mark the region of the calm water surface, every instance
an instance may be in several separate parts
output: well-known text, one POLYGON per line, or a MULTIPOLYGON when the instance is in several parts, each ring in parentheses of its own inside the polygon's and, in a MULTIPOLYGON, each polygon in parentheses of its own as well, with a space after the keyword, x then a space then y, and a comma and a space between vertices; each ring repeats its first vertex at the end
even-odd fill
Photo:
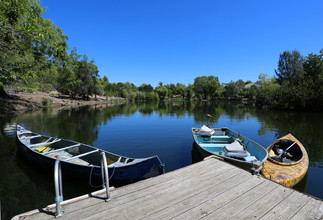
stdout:
MULTIPOLYGON (((211 127, 228 127, 242 134, 259 143, 263 146, 267 146, 276 139, 290 132, 303 143, 309 155, 310 165, 308 172, 304 179, 293 188, 319 198, 323 199, 323 113, 287 112, 258 110, 253 106, 247 106, 235 104, 204 103, 180 103, 128 104, 110 107, 86 107, 70 110, 46 110, 13 117, 0 117, 0 182, 1 214, 2 219, 10 219, 17 214, 34 209, 43 207, 54 202, 54 194, 53 173, 47 173, 29 165, 17 149, 15 134, 15 124, 20 124, 35 132, 77 141, 89 144, 119 154, 131 157, 146 157, 157 154, 165 165, 166 172, 180 168, 201 160, 200 156, 193 146, 193 140, 191 132, 191 127, 200 127, 206 123, 206 113, 214 116, 211 121, 211 127)), ((63 190, 65 199, 85 194, 97 190, 78 184, 63 181, 63 190)))

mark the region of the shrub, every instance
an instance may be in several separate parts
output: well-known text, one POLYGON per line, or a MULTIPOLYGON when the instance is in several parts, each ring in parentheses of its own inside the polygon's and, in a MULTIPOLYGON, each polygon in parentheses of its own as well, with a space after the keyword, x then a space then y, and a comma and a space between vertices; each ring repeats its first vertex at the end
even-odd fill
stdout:
POLYGON ((52 105, 53 101, 52 99, 43 98, 42 101, 42 106, 45 106, 43 107, 47 106, 52 105))

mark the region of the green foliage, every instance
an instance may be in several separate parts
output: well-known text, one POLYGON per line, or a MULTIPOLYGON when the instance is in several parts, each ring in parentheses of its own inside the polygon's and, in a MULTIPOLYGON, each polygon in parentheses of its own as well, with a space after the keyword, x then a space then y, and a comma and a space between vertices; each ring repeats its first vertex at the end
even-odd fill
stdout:
POLYGON ((97 89, 97 83, 96 79, 98 76, 98 72, 99 72, 97 67, 94 63, 94 59, 89 62, 88 63, 88 59, 86 55, 83 55, 83 59, 77 63, 77 66, 75 70, 76 76, 78 80, 78 82, 80 83, 76 84, 75 92, 79 95, 84 97, 82 98, 87 98, 88 100, 88 96, 94 94, 94 93, 97 89))
POLYGON ((135 101, 155 101, 159 100, 158 95, 157 93, 153 91, 149 92, 147 92, 139 91, 137 94, 135 99, 137 100, 135 101))
POLYGON ((150 92, 146 93, 146 100, 151 101, 157 101, 158 99, 158 94, 152 91, 153 92, 150 92))
POLYGON ((255 84, 250 81, 245 82, 241 79, 235 82, 233 81, 230 81, 230 83, 224 85, 223 94, 224 97, 229 98, 235 98, 233 99, 241 98, 239 99, 244 98, 255 99, 258 89, 258 88, 255 84))
POLYGON ((194 80, 194 91, 195 93, 200 95, 200 98, 205 99, 215 99, 213 98, 218 97, 223 93, 222 88, 219 82, 218 77, 212 76, 203 76, 199 77, 196 77, 194 80))
POLYGON ((223 95, 226 97, 235 98, 241 96, 239 97, 244 97, 249 96, 249 88, 245 88, 247 84, 252 84, 252 82, 245 83, 244 81, 240 79, 241 80, 235 81, 237 82, 231 81, 227 85, 226 84, 224 88, 223 95))
POLYGON ((257 96, 256 94, 258 103, 263 104, 261 105, 276 104, 277 101, 275 99, 278 92, 279 86, 275 78, 269 78, 267 74, 261 73, 258 78, 259 78, 258 82, 257 83, 259 87, 258 86, 257 96))
POLYGON ((304 62, 304 58, 301 55, 297 50, 295 50, 291 52, 285 51, 281 54, 280 55, 278 65, 278 70, 275 70, 277 77, 278 82, 281 84, 285 81, 290 81, 288 82, 296 83, 300 82, 303 78, 305 73, 303 67, 304 62))
POLYGON ((146 100, 146 93, 142 92, 139 91, 136 96, 136 100, 138 101, 142 101, 146 100))
MULTIPOLYGON (((68 48, 67 41, 68 37, 64 34, 63 30, 57 26, 50 20, 43 17, 44 11, 38 0, 0 0, 0 96, 5 96, 4 86, 14 86, 32 92, 38 90, 56 90, 64 94, 68 94, 72 97, 80 96, 86 99, 93 95, 101 95, 122 97, 130 101, 145 101, 178 99, 185 100, 197 99, 204 100, 217 99, 221 97, 243 99, 241 98, 257 99, 258 103, 274 107, 292 109, 323 109, 323 50, 318 54, 310 54, 304 58, 297 50, 284 52, 280 54, 275 78, 270 78, 265 74, 260 74, 257 86, 250 81, 245 82, 242 80, 232 81, 224 86, 220 84, 217 76, 200 76, 195 78, 193 85, 176 84, 172 83, 165 85, 160 82, 158 87, 154 88, 149 84, 143 84, 137 87, 132 83, 110 83, 107 77, 99 78, 99 71, 93 59, 89 60, 87 56, 78 54, 76 48, 67 53, 68 48)), ((43 104, 49 104, 45 99, 43 104)))
POLYGON ((45 106, 49 106, 53 104, 53 100, 51 99, 43 98, 42 101, 42 106, 47 107, 45 106))
POLYGON ((176 85, 176 93, 181 96, 182 99, 185 99, 187 91, 187 88, 184 84, 178 83, 176 85))
POLYGON ((168 89, 164 86, 161 84, 158 88, 157 86, 155 90, 158 95, 159 99, 161 100, 165 100, 168 94, 168 89))
POLYGON ((22 82, 25 84, 31 83, 29 86, 37 87, 44 79, 49 78, 55 71, 53 66, 57 65, 65 59, 67 46, 66 40, 67 36, 62 33, 64 32, 48 19, 44 19, 42 15, 44 10, 37 0, 22 0, 18 1, 12 0, 1 0, 0 5, 0 83, 6 85, 10 83, 22 82))
POLYGON ((276 81, 274 78, 268 79, 265 74, 260 74, 258 83, 259 87, 257 93, 258 103, 264 104, 274 108, 285 109, 294 109, 321 110, 323 107, 323 57, 321 52, 319 55, 310 53, 307 57, 303 58, 296 50, 291 53, 286 51, 280 55, 278 71, 276 71, 277 79, 276 81))
POLYGON ((191 100, 194 96, 194 86, 191 84, 189 84, 186 90, 186 100, 191 100))
POLYGON ((152 86, 149 84, 147 84, 143 83, 142 85, 138 87, 138 89, 140 92, 144 92, 148 93, 153 91, 154 90, 152 86))

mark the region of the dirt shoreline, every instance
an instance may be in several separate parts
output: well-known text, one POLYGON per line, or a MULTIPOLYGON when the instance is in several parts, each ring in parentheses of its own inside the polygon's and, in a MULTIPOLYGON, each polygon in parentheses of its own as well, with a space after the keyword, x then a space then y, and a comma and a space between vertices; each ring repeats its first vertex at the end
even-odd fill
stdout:
POLYGON ((9 94, 9 97, 0 99, 0 115, 7 114, 18 114, 29 111, 38 110, 44 108, 52 107, 57 108, 65 108, 69 107, 72 108, 82 106, 92 105, 111 104, 121 103, 126 102, 124 98, 117 97, 113 97, 97 96, 95 101, 94 97, 92 97, 88 100, 78 99, 72 99, 68 96, 64 95, 52 94, 44 92, 35 92, 31 93, 23 92, 18 92, 20 93, 9 94))

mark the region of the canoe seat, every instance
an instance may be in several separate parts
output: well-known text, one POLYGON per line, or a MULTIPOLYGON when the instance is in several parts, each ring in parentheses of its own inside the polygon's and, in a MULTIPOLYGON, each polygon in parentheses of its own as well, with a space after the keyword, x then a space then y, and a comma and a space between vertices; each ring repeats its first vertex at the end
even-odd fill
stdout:
POLYGON ((243 146, 242 144, 241 146, 241 143, 237 141, 232 142, 234 143, 229 144, 225 144, 224 147, 226 151, 231 152, 244 152, 245 150, 243 146))
MULTIPOLYGON (((60 151, 52 152, 48 151, 50 152, 47 154, 49 157, 56 158, 55 156, 59 156, 57 157, 62 161, 64 161, 72 157, 73 157, 73 155, 64 150, 60 151)), ((89 165, 89 163, 79 158, 73 158, 75 159, 70 159, 69 162, 82 165, 89 165)))
POLYGON ((241 158, 243 159, 250 156, 250 153, 244 149, 244 146, 238 141, 234 141, 233 143, 229 144, 225 144, 223 148, 226 153, 227 156, 232 157, 241 158))
POLYGON ((90 165, 89 163, 79 158, 74 158, 76 159, 72 159, 68 161, 70 162, 81 165, 87 165, 85 166, 90 165))
POLYGON ((206 144, 201 144, 199 145, 203 148, 207 147, 210 148, 214 147, 212 148, 218 148, 216 147, 221 148, 223 148, 224 144, 216 144, 214 143, 210 144, 204 143, 206 144))
POLYGON ((248 162, 257 161, 257 158, 254 156, 246 156, 248 157, 243 157, 243 160, 248 162))
POLYGON ((40 146, 42 147, 38 147, 34 149, 35 151, 41 153, 50 151, 52 148, 49 146, 40 146))
POLYGON ((232 138, 230 136, 222 135, 212 135, 212 138, 232 138))
POLYGON ((242 152, 229 152, 225 154, 229 157, 244 158, 249 157, 250 155, 250 153, 246 151, 242 152))

